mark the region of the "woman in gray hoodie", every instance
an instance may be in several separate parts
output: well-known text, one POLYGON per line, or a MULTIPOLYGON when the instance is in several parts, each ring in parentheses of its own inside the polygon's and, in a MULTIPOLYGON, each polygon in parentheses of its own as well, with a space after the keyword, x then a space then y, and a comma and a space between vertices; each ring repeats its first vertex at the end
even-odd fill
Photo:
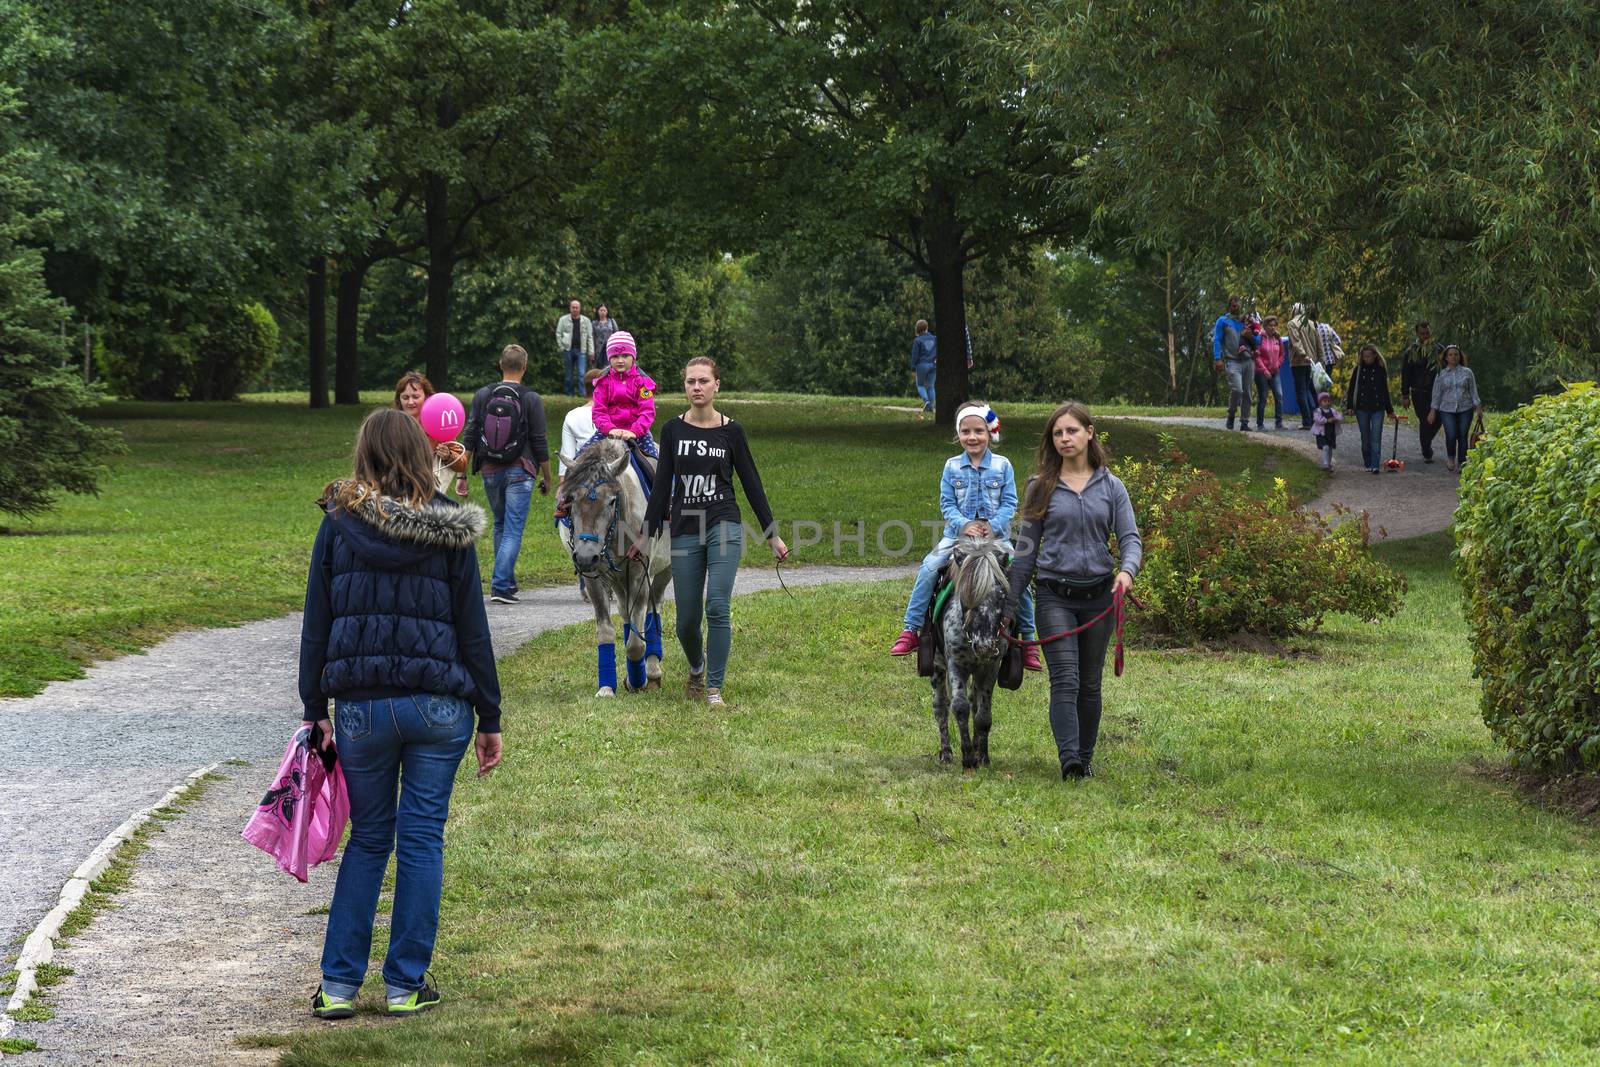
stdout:
MULTIPOLYGON (((1022 592, 1031 580, 1035 582, 1037 626, 1042 635, 1070 630, 1104 612, 1111 605, 1114 589, 1129 590, 1142 562, 1142 543, 1126 486, 1111 472, 1087 408, 1069 401, 1052 412, 1039 447, 1034 473, 1026 487, 1016 557, 1011 565, 1007 620, 1015 619, 1022 592), (1108 542, 1115 533, 1119 558, 1113 557, 1108 542)), ((1058 749, 1063 779, 1090 777, 1101 715, 1103 666, 1114 628, 1110 615, 1080 634, 1043 645, 1050 683, 1049 718, 1058 749)))

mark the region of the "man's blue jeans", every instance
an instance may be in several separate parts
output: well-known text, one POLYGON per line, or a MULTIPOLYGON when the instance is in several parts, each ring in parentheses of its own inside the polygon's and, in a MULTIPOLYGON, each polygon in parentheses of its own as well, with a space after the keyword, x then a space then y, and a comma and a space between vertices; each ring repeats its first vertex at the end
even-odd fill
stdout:
POLYGON ((1361 446, 1365 470, 1382 469, 1382 437, 1386 414, 1383 410, 1369 411, 1358 410, 1355 412, 1361 440, 1361 446))
POLYGON ((483 475, 485 493, 493 516, 494 561, 491 579, 491 593, 515 592, 517 588, 515 569, 533 492, 533 476, 520 466, 483 475))
POLYGON ((923 402, 925 410, 931 411, 935 409, 935 397, 936 365, 918 366, 915 371, 917 392, 923 402))
POLYGON ((1301 417, 1303 427, 1309 429, 1312 424, 1312 413, 1316 405, 1315 393, 1311 383, 1311 366, 1293 366, 1292 371, 1295 387, 1295 398, 1297 410, 1301 417))
MULTIPOLYGON (((923 560, 916 577, 904 620, 904 629, 920 630, 924 629, 932 599, 933 589, 938 574, 948 560, 956 543, 956 539, 944 536, 923 560)), ((1031 587, 1024 589, 1020 599, 1017 621, 1020 633, 1028 639, 1036 635, 1034 597, 1031 587)))
POLYGON ((584 395, 585 356, 581 349, 569 349, 564 354, 564 379, 566 396, 584 395))
POLYGON ((472 708, 460 697, 418 693, 400 698, 334 702, 335 735, 350 802, 351 825, 330 907, 321 966, 325 984, 332 993, 352 995, 364 979, 370 954, 374 919, 391 850, 396 854, 396 873, 388 950, 382 972, 389 996, 421 989, 435 946, 442 890, 444 831, 456 771, 475 732, 472 708))

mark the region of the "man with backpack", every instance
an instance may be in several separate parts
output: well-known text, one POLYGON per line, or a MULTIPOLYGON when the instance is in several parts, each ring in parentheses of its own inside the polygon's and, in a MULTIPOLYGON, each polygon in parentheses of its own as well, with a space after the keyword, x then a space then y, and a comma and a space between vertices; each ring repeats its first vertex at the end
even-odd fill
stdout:
POLYGON ((503 381, 479 388, 473 398, 462 443, 472 457, 471 469, 482 473, 485 493, 493 515, 494 566, 492 571, 490 601, 496 603, 518 603, 515 569, 536 480, 540 494, 549 493, 550 467, 543 402, 538 393, 521 385, 529 361, 525 349, 515 344, 506 346, 499 360, 503 381))

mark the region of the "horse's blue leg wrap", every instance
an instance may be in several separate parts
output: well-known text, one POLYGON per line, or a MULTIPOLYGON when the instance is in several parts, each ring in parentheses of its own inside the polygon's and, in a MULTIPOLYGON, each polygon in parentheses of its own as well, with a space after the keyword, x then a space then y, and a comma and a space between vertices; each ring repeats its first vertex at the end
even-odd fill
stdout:
MULTIPOLYGON (((629 687, 636 690, 644 687, 647 680, 645 665, 642 657, 638 662, 629 657, 626 662, 627 680, 629 687)), ((625 649, 627 640, 635 632, 632 628, 630 623, 625 623, 624 629, 625 649)))
POLYGON ((645 620, 646 657, 653 656, 660 660, 663 656, 663 652, 660 616, 658 612, 649 612, 645 620))
POLYGON ((597 643, 598 678, 600 687, 608 687, 615 691, 617 684, 617 676, 615 646, 614 642, 597 643))

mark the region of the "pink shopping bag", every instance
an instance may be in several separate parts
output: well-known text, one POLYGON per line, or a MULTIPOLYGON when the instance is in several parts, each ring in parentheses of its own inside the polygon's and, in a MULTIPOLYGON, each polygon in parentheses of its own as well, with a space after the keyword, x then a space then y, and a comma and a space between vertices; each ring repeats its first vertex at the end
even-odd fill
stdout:
POLYGON ((334 857, 350 814, 344 776, 331 745, 323 756, 309 748, 310 729, 300 726, 289 743, 274 782, 240 836, 273 857, 280 868, 305 883, 309 868, 334 857))

